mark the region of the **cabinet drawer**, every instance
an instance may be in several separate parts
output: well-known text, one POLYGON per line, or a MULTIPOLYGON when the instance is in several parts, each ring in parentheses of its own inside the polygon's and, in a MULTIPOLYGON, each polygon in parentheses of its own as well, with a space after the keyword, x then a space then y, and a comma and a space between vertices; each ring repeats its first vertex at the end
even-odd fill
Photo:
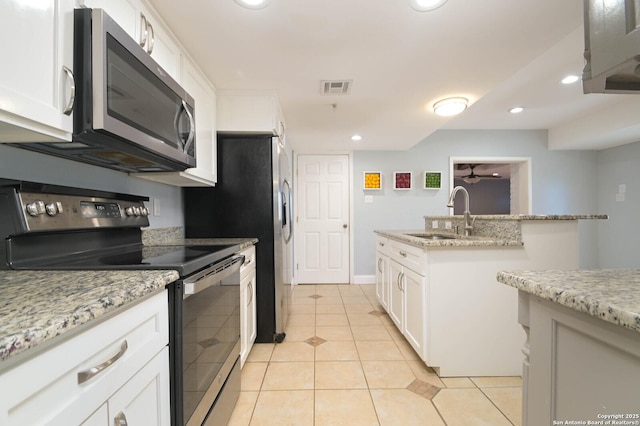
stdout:
POLYGON ((88 417, 141 368, 168 344, 168 292, 164 291, 85 331, 18 365, 0 376, 0 425, 79 424, 88 417), (105 367, 94 375, 89 374, 82 378, 82 373, 99 366, 105 367))
POLYGON ((380 236, 376 236, 376 250, 382 253, 382 254, 389 255, 389 239, 385 237, 380 236))
POLYGON ((421 248, 393 240, 388 240, 388 249, 389 257, 406 267, 422 275, 426 275, 426 252, 421 248))

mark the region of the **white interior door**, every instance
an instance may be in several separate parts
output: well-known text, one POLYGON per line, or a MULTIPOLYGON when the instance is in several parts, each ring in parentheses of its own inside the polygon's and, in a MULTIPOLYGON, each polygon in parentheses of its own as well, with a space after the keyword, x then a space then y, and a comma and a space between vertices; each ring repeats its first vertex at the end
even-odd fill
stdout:
POLYGON ((312 283, 349 283, 349 234, 349 164, 347 155, 298 155, 297 184, 298 213, 296 223, 296 272, 299 284, 312 283))

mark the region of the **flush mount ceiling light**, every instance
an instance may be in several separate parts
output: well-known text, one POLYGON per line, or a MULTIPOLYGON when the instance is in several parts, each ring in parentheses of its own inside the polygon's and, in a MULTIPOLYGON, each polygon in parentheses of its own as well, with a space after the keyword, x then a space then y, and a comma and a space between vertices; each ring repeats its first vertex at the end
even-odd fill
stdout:
POLYGON ((433 107, 435 114, 441 116, 453 116, 458 114, 462 112, 467 108, 468 104, 468 99, 461 97, 453 97, 449 98, 443 99, 435 103, 433 107))
POLYGON ((517 106, 519 107, 514 107, 508 110, 512 114, 516 114, 521 113, 524 109, 525 108, 521 107, 517 106))
POLYGON ((245 8, 250 9, 261 9, 266 7, 269 5, 271 0, 234 0, 237 4, 245 8))
POLYGON ((358 134, 353 134, 355 135, 351 136, 351 140, 354 141, 360 141, 362 140, 362 136, 358 134))
POLYGON ((412 8, 418 11, 430 11, 438 8, 444 4, 448 0, 410 0, 410 4, 412 8))
POLYGON ((579 79, 579 77, 575 75, 568 75, 561 80, 562 84, 571 84, 577 82, 579 79))

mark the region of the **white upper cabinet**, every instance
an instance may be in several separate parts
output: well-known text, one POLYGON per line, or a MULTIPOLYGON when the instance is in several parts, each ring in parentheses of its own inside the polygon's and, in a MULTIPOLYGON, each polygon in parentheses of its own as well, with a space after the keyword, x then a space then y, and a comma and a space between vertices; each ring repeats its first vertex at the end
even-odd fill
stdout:
POLYGON ((196 139, 196 167, 180 172, 137 173, 132 175, 137 177, 182 187, 191 187, 214 186, 216 182, 217 158, 216 127, 216 93, 214 87, 191 61, 183 57, 182 85, 195 101, 196 139))
POLYGON ((101 8, 125 30, 140 46, 144 48, 159 65, 177 81, 180 82, 181 58, 181 50, 168 29, 151 9, 140 1, 132 0, 77 0, 78 7, 101 8))
POLYGON ((276 92, 269 91, 241 91, 219 90, 217 94, 218 110, 218 132, 233 133, 269 133, 281 138, 285 138, 285 122, 276 92))
POLYGON ((0 45, 4 63, 0 68, 0 142, 70 141, 73 128, 72 111, 74 96, 73 67, 73 0, 63 0, 28 2, 17 0, 4 0, 0 5, 0 45))

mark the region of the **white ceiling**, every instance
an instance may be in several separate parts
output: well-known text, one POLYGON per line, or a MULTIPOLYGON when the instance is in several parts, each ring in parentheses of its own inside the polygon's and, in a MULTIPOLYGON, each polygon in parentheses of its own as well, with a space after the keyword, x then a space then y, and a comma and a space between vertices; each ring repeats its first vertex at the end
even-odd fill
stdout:
POLYGON ((598 149, 640 140, 640 125, 634 112, 640 109, 640 96, 621 95, 583 94, 580 82, 570 86, 560 85, 559 80, 567 74, 581 75, 583 60, 582 0, 451 0, 433 12, 416 12, 409 5, 409 0, 272 0, 269 6, 261 10, 244 10, 232 0, 148 0, 170 26, 183 45, 218 89, 276 90, 286 118, 288 139, 297 151, 303 153, 330 153, 357 150, 402 150, 410 148, 438 129, 549 129, 550 149, 598 149), (431 111, 434 102, 447 96, 463 96, 470 99, 471 107, 455 118, 440 118, 431 111), (320 80, 353 80, 350 95, 321 96, 320 80), (522 114, 512 115, 506 111, 515 104, 526 108, 522 114), (356 132, 364 137, 361 142, 352 142, 349 137, 356 132))

